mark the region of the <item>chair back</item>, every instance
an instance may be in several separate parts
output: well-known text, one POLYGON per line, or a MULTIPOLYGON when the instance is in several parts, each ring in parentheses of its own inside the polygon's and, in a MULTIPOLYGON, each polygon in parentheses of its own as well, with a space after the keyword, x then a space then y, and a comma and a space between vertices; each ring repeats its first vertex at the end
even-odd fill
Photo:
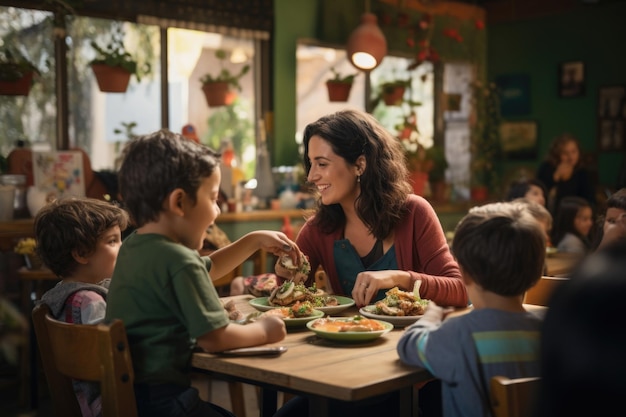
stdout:
POLYGON ((48 305, 40 304, 34 308, 32 315, 35 333, 56 416, 81 417, 80 407, 72 386, 72 380, 79 380, 99 382, 102 399, 102 417, 137 417, 137 411, 134 389, 134 373, 125 328, 121 320, 115 320, 111 324, 85 325, 65 323, 52 318, 48 305))
POLYGON ((491 378, 490 390, 490 395, 491 405, 494 417, 532 417, 534 412, 539 390, 540 378, 534 377, 511 379, 501 376, 495 376, 491 378))
POLYGON ((563 283, 569 280, 569 278, 548 276, 542 276, 537 283, 526 292, 523 303, 543 306, 547 306, 551 296, 557 287, 563 283))

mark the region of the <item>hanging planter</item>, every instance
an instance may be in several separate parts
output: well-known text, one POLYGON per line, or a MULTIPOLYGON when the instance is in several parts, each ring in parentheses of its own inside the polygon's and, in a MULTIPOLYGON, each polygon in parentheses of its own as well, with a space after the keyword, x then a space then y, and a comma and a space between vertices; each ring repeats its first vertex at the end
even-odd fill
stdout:
POLYGON ((382 98, 384 102, 387 106, 396 106, 402 104, 403 98, 405 92, 406 86, 396 85, 394 86, 390 86, 384 89, 383 93, 382 98))
POLYGON ((219 60, 222 68, 218 75, 214 76, 210 74, 203 75, 200 80, 202 84, 202 89, 206 97, 207 103, 210 107, 217 107, 232 104, 238 95, 231 88, 241 91, 241 86, 239 81, 250 69, 250 65, 244 65, 238 73, 234 74, 224 67, 224 62, 226 58, 226 51, 218 49, 215 53, 216 58, 219 60))
POLYGON ((330 68, 334 75, 334 78, 327 80, 326 83, 328 93, 329 101, 332 102, 346 102, 348 101, 352 85, 357 74, 352 74, 345 76, 340 75, 334 68, 330 68))
POLYGON ((12 81, 8 81, 0 80, 0 95, 15 96, 27 96, 31 89, 34 72, 30 72, 25 74, 20 78, 12 81))
POLYGON ((91 67, 94 73, 99 88, 101 92, 121 93, 126 92, 129 84, 131 73, 123 68, 118 66, 109 66, 105 64, 92 64, 91 67))
POLYGON ((232 104, 236 98, 238 94, 230 90, 228 82, 211 82, 203 84, 202 89, 204 93, 207 103, 211 107, 217 107, 232 104))

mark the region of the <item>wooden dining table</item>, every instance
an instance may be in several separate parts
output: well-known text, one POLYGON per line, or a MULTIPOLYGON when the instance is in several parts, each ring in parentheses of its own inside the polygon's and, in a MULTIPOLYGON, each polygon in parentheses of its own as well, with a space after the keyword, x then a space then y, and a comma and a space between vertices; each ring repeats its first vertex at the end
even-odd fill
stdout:
MULTIPOLYGON (((276 356, 258 356, 234 357, 220 354, 194 353, 191 364, 195 372, 206 373, 221 379, 246 383, 258 386, 261 390, 260 416, 273 415, 277 408, 277 392, 281 391, 297 395, 303 395, 309 397, 309 415, 322 417, 329 415, 331 399, 355 403, 381 395, 393 393, 397 395, 401 416, 417 416, 417 405, 416 384, 432 379, 431 374, 424 369, 402 364, 395 349, 404 329, 396 329, 372 341, 360 342, 340 342, 323 339, 304 327, 300 329, 289 329, 284 341, 267 346, 283 346, 287 348, 286 352, 276 356)), ((224 303, 232 299, 237 309, 246 315, 256 310, 248 303, 252 296, 223 297, 224 303)), ((358 310, 354 306, 332 316, 348 316, 357 314, 358 310)))
POLYGON ((582 256, 578 254, 564 253, 557 253, 546 256, 545 261, 547 270, 545 275, 559 277, 569 277, 575 268, 582 259, 582 256))

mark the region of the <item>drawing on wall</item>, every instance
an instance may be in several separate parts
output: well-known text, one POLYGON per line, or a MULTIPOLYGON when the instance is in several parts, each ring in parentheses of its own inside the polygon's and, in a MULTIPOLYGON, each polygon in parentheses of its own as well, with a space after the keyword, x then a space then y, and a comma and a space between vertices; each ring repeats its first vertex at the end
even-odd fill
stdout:
POLYGON ((513 74, 509 75, 504 75, 496 77, 496 83, 500 91, 500 105, 501 115, 504 117, 510 116, 525 115, 529 114, 531 109, 530 94, 530 79, 529 75, 523 74, 513 74))
POLYGON ((56 152, 33 152, 33 163, 34 185, 43 191, 58 198, 70 196, 85 197, 85 190, 83 166, 83 158, 81 152, 71 151, 60 151, 56 152))
POLYGON ((536 121, 512 121, 500 123, 500 134, 502 150, 508 159, 533 159, 537 157, 537 149, 538 145, 537 141, 538 135, 536 121))
POLYGON ((600 151, 620 151, 626 149, 625 129, 626 119, 626 86, 608 86, 599 88, 598 101, 598 147, 600 151))

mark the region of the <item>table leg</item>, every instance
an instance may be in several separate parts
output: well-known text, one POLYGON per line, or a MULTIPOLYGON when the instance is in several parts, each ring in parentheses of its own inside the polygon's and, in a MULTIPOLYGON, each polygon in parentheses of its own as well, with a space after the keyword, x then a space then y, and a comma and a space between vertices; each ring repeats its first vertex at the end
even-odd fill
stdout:
POLYGON ((398 394, 399 400, 399 416, 404 417, 418 417, 418 409, 417 405, 416 396, 414 396, 414 390, 416 395, 418 390, 411 387, 406 387, 399 390, 398 394))
POLYGON ((276 413, 277 409, 277 391, 261 387, 260 391, 261 391, 259 408, 260 410, 260 417, 271 417, 276 413))
POLYGON ((310 397, 308 402, 309 406, 309 416, 322 417, 329 416, 330 409, 329 405, 330 401, 328 398, 320 397, 310 397))

